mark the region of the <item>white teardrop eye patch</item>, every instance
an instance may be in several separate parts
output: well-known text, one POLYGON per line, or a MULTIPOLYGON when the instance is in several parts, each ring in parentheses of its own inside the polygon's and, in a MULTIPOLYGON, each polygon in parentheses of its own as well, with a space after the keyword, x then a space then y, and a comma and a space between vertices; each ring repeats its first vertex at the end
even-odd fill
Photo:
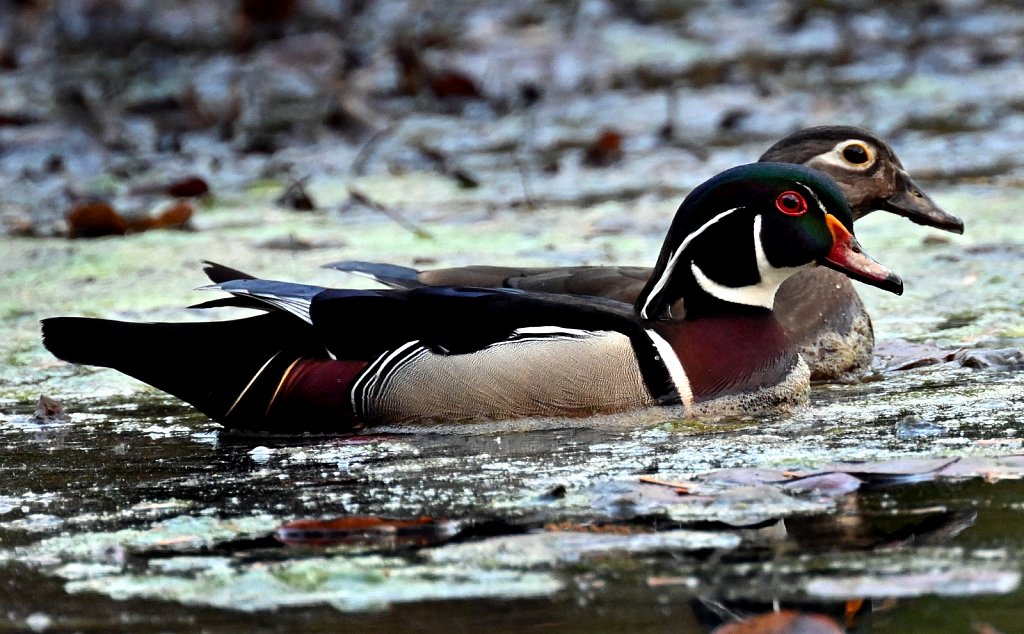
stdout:
POLYGON ((776 199, 775 203, 778 210, 784 214, 791 216, 800 216, 807 212, 808 208, 805 198, 800 193, 793 191, 787 191, 780 194, 776 199))
POLYGON ((877 158, 877 150, 870 144, 860 139, 852 138, 841 141, 828 151, 818 155, 806 164, 812 167, 824 168, 833 167, 848 172, 861 172, 866 171, 875 165, 877 158))

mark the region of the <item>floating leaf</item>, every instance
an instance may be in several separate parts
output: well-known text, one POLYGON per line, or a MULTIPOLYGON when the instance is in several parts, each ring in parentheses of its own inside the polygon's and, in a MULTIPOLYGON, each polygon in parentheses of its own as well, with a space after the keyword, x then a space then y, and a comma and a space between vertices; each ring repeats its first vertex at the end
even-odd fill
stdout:
POLYGON ((328 520, 307 519, 288 522, 276 530, 274 535, 280 541, 288 545, 318 546, 351 545, 425 546, 439 543, 451 538, 456 533, 457 523, 446 520, 437 520, 425 516, 410 520, 397 519, 372 516, 352 516, 328 520))

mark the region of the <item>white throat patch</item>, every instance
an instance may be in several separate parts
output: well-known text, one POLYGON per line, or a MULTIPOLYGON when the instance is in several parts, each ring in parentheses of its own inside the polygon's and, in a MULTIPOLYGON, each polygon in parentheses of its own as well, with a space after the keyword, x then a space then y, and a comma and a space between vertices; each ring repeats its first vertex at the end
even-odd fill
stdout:
POLYGON ((777 268, 770 264, 765 253, 761 239, 762 215, 757 215, 754 219, 753 227, 755 252, 759 281, 751 286, 731 287, 720 284, 711 279, 699 268, 695 262, 691 262, 691 269, 696 281, 704 291, 716 298, 726 302, 772 309, 777 290, 786 279, 798 271, 809 268, 811 264, 798 267, 787 267, 777 268))

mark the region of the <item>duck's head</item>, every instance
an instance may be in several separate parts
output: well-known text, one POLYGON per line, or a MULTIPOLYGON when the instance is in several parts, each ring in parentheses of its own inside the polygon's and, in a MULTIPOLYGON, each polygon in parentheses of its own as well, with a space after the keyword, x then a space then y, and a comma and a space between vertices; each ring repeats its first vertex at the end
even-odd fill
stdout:
POLYGON ((863 252, 853 233, 853 215, 841 191, 826 175, 803 166, 785 163, 758 163, 731 168, 698 186, 687 196, 675 215, 653 273, 635 305, 642 319, 672 319, 671 307, 682 299, 686 318, 734 312, 771 310, 778 287, 793 273, 816 264, 826 265, 858 280, 898 294, 902 293, 902 282, 898 276, 863 252))
POLYGON ((964 229, 963 221, 958 217, 945 211, 927 196, 911 178, 890 146, 882 140, 866 130, 849 126, 820 126, 802 130, 786 137, 768 149, 761 157, 760 161, 799 163, 825 172, 840 186, 857 220, 874 210, 882 209, 906 217, 916 223, 962 234, 964 229))

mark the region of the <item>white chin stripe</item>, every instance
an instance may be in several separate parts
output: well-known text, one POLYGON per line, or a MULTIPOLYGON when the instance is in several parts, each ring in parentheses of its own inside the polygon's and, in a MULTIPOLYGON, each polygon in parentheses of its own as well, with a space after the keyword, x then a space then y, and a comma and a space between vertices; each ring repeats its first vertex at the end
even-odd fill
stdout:
POLYGON ((646 332, 657 350, 662 363, 666 368, 683 405, 687 408, 691 407, 693 400, 692 390, 685 371, 676 354, 669 343, 653 330, 647 329, 646 332))
POLYGON ((796 272, 810 266, 777 268, 770 264, 764 251, 761 236, 762 216, 757 214, 754 219, 754 246, 759 280, 756 284, 740 287, 731 287, 720 284, 709 278, 698 266, 695 262, 691 263, 691 270, 697 282, 705 292, 720 300, 743 305, 756 306, 772 309, 777 290, 786 279, 796 272))

